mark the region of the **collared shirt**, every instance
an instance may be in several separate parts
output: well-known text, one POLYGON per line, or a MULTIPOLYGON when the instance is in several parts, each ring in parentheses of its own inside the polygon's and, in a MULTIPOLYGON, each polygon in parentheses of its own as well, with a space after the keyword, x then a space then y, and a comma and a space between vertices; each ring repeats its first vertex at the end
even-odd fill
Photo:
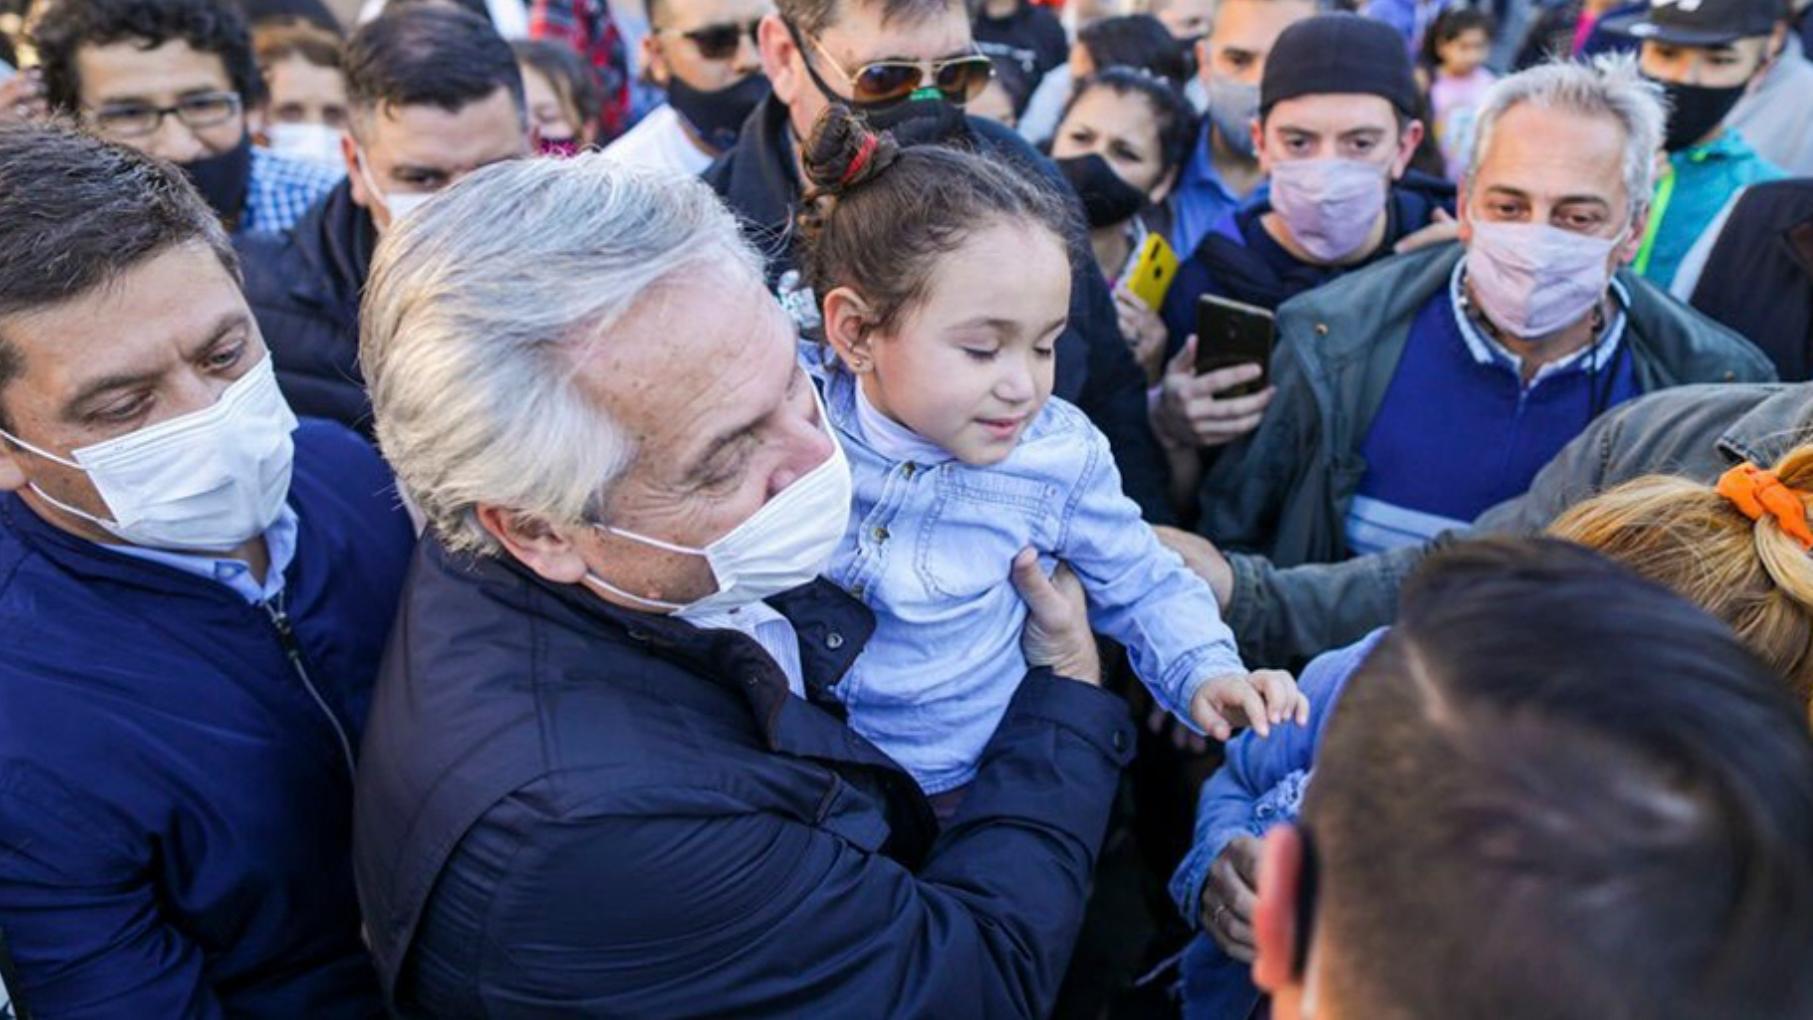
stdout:
POLYGON ((1230 212, 1242 209, 1269 195, 1269 187, 1263 182, 1247 196, 1238 196, 1225 185, 1214 168, 1212 142, 1213 124, 1205 119, 1196 147, 1181 173, 1169 203, 1173 214, 1171 240, 1180 257, 1188 257, 1220 220, 1230 212))
POLYGON ((243 560, 155 549, 132 545, 110 544, 105 548, 123 555, 159 564, 224 585, 251 605, 270 601, 282 593, 285 586, 285 572, 295 557, 298 537, 298 516, 286 503, 275 522, 264 532, 268 561, 265 578, 262 584, 254 577, 250 564, 243 560))
MULTIPOLYGON (((1630 296, 1620 281, 1613 277, 1610 285, 1615 307, 1612 319, 1607 323, 1598 341, 1571 354, 1539 366, 1525 388, 1533 389, 1546 379, 1577 365, 1591 372, 1602 371, 1615 357, 1626 327, 1625 308, 1630 304, 1630 296)), ((1475 361, 1482 365, 1500 364, 1522 379, 1523 359, 1480 329, 1470 314, 1471 305, 1464 288, 1464 272, 1467 261, 1463 258, 1458 262, 1450 279, 1449 294, 1462 337, 1475 361)))
POLYGON ((605 157, 625 164, 669 171, 680 175, 697 176, 710 166, 714 157, 701 150, 686 133, 678 113, 669 105, 662 105, 602 151, 605 157))
POLYGON ((689 618, 693 624, 703 629, 721 629, 738 631, 756 641, 770 656, 786 677, 791 692, 798 697, 806 697, 797 633, 792 623, 782 614, 764 602, 757 601, 739 607, 689 618))
POLYGON ((251 156, 251 167, 245 206, 238 229, 243 232, 281 233, 290 230, 314 204, 343 180, 344 173, 322 166, 278 155, 261 147, 253 146, 251 156))

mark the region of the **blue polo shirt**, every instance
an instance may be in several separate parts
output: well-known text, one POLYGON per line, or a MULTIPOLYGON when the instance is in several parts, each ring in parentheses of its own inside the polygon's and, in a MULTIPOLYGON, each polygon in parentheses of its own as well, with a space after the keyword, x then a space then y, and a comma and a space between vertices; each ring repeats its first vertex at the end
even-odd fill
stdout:
POLYGON ((1360 449, 1367 467, 1347 513, 1346 532, 1350 552, 1360 555, 1423 542, 1444 531, 1465 526, 1490 507, 1525 492, 1537 472, 1601 412, 1639 395, 1634 372, 1623 342, 1629 298, 1615 281, 1612 286, 1618 310, 1596 344, 1538 369, 1527 385, 1523 382, 1521 359, 1475 327, 1466 314, 1460 261, 1446 291, 1435 294, 1418 313, 1386 394, 1360 449))
POLYGON ((1268 182, 1261 182, 1249 195, 1242 197, 1233 193, 1220 178, 1213 165, 1211 140, 1214 124, 1205 118, 1198 140, 1190 158, 1180 173, 1175 189, 1168 201, 1172 211, 1171 242, 1181 257, 1187 258, 1224 217, 1270 196, 1268 182))

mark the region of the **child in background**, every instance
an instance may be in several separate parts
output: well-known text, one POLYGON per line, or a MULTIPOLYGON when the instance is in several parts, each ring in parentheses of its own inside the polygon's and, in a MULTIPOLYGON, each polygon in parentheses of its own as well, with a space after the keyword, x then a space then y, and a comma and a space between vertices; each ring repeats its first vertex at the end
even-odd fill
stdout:
POLYGON ((1490 14, 1472 7, 1455 7, 1444 12, 1427 32, 1424 59, 1433 72, 1429 92, 1434 119, 1433 134, 1443 156, 1448 179, 1459 183, 1466 170, 1478 109, 1497 76, 1483 66, 1492 44, 1493 23, 1490 14))
POLYGON ((591 68, 570 48, 548 41, 518 41, 512 44, 524 81, 526 105, 530 121, 538 130, 538 148, 542 155, 572 156, 592 147, 597 140, 599 112, 603 102, 603 93, 591 68))
POLYGON ((260 118, 259 140, 277 154, 341 171, 345 165, 341 142, 349 111, 341 60, 342 39, 328 31, 298 18, 261 23, 252 33, 254 54, 267 90, 260 118))
POLYGON ((1122 643, 1159 704, 1199 731, 1224 740, 1243 722, 1262 734, 1286 720, 1306 721, 1306 705, 1287 673, 1247 671, 1208 587, 1158 541, 1122 492, 1106 440, 1073 405, 1051 398, 1056 343, 1066 327, 1071 275, 1067 239, 1075 229, 1067 203, 1032 171, 937 145, 898 149, 890 135, 872 135, 850 111, 833 107, 820 121, 803 153, 810 191, 801 222, 807 280, 821 298, 826 344, 802 354, 822 385, 825 410, 851 465, 855 493, 848 533, 827 574, 876 612, 878 628, 835 692, 848 708, 851 725, 913 773, 943 818, 953 811, 1027 668, 1018 637, 1027 612, 1009 578, 1014 562, 1033 553, 1068 564, 1084 583, 1096 629, 1122 643))

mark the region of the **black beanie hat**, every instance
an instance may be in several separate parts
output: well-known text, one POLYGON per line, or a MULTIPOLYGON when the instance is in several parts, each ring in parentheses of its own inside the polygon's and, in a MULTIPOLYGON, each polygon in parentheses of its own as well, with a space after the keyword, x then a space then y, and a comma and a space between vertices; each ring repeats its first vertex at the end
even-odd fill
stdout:
POLYGON ((1363 94, 1381 96, 1407 117, 1417 116, 1420 104, 1406 42, 1396 30, 1381 22, 1350 13, 1331 13, 1295 22, 1281 33, 1267 56, 1260 88, 1260 109, 1263 116, 1278 102, 1307 95, 1330 94, 1363 94))

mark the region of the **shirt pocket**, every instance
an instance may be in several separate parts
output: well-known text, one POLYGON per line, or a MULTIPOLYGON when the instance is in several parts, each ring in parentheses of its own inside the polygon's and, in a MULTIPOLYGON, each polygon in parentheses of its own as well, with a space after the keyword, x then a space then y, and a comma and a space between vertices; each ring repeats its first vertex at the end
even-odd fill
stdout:
POLYGON ((935 497, 917 537, 915 567, 921 581, 935 598, 970 599, 1010 581, 1011 561, 1018 551, 1030 544, 1045 554, 1055 542, 1051 532, 1061 496, 1059 486, 1044 480, 997 471, 946 464, 937 471, 935 497))

